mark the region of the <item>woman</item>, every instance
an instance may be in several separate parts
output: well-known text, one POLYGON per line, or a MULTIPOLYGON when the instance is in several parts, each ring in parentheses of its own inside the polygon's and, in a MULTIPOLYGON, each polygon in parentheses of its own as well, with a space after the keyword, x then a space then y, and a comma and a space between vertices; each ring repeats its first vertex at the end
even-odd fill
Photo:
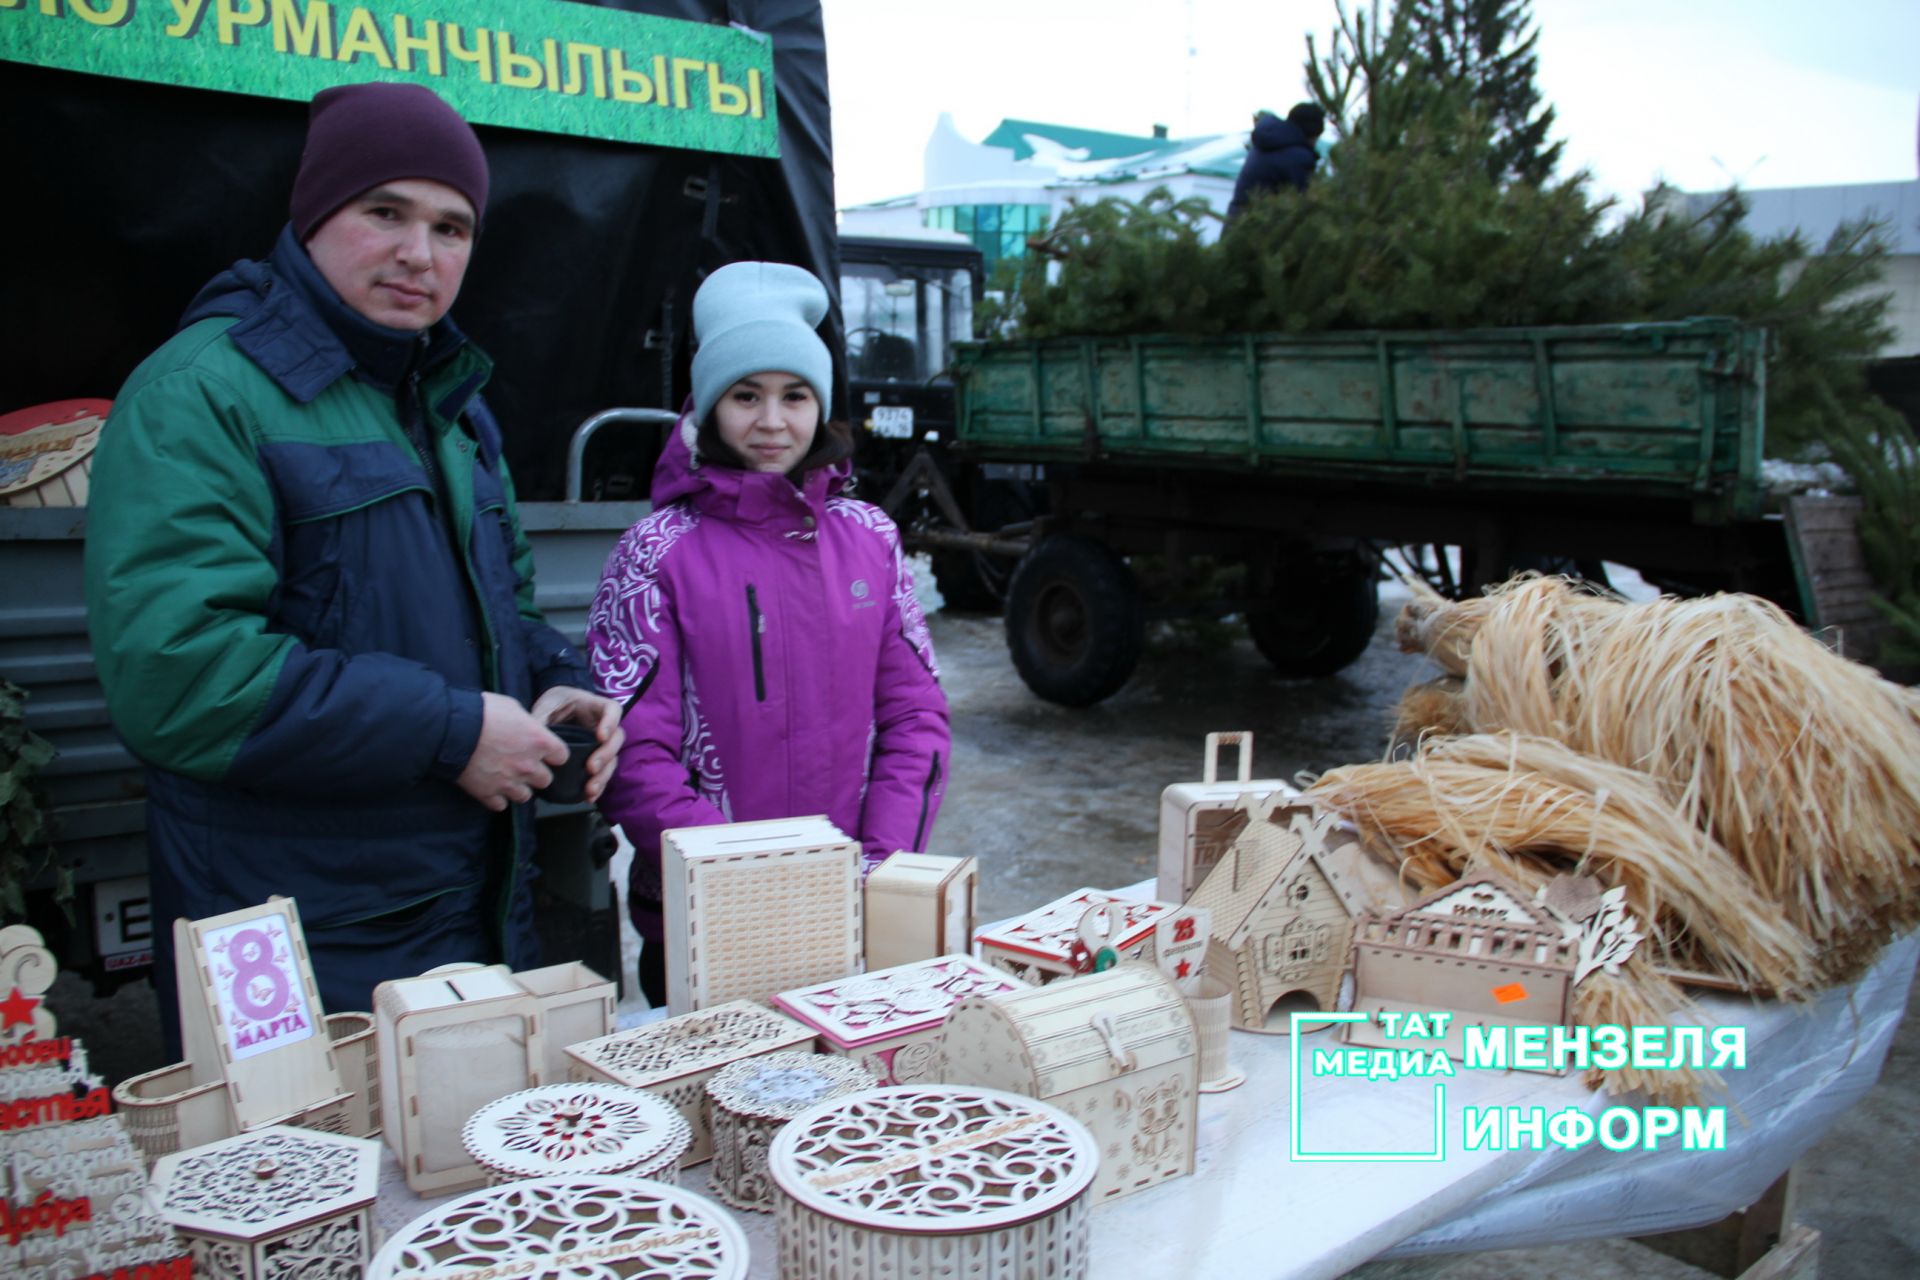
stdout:
POLYGON ((893 524, 878 508, 840 495, 850 474, 851 443, 845 424, 823 422, 832 380, 832 358, 814 330, 827 311, 827 292, 811 273, 786 264, 743 262, 716 270, 695 294, 693 397, 655 467, 651 514, 627 532, 609 559, 589 617, 588 638, 595 681, 624 707, 625 744, 599 806, 635 846, 628 907, 644 942, 640 984, 653 1004, 665 1001, 659 866, 662 830, 821 813, 862 844, 866 869, 900 849, 924 849, 944 791, 949 747, 948 711, 929 638, 893 524))

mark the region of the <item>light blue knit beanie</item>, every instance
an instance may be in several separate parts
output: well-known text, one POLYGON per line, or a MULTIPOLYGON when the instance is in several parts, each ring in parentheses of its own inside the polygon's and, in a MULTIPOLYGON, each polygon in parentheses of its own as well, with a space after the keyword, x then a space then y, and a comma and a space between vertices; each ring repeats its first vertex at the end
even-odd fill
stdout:
POLYGON ((819 280, 807 270, 789 264, 751 261, 730 264, 714 272, 702 283, 693 300, 693 323, 697 349, 692 362, 694 424, 703 422, 727 389, 743 377, 769 371, 792 373, 809 383, 820 402, 823 420, 831 407, 832 358, 815 330, 828 313, 828 294, 819 280))

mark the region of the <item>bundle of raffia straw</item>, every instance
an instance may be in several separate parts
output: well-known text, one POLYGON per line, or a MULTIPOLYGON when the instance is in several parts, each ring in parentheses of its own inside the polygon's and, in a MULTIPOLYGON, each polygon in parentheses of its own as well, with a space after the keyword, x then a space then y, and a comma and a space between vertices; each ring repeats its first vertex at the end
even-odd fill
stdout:
POLYGON ((1466 681, 1457 698, 1440 707, 1403 707, 1403 735, 1422 718, 1438 732, 1510 730, 1554 739, 1579 752, 1647 774, 1690 826, 1713 837, 1732 857, 1767 905, 1815 942, 1819 982, 1845 982, 1863 971, 1888 939, 1920 921, 1920 705, 1913 693, 1826 649, 1765 600, 1737 595, 1631 603, 1577 588, 1563 580, 1528 576, 1458 605, 1426 592, 1405 609, 1397 627, 1403 648, 1425 651, 1466 681))
MULTIPOLYGON (((1510 733, 1427 739, 1410 759, 1333 769, 1309 793, 1350 817, 1376 848, 1391 848, 1402 858, 1402 872, 1424 893, 1451 883, 1470 870, 1493 870, 1527 891, 1541 889, 1562 873, 1584 874, 1626 891, 1626 905, 1646 930, 1646 940, 1617 974, 1593 973, 1575 988, 1573 1018, 1583 1025, 1669 1025, 1689 1007, 1676 985, 1656 971, 1656 964, 1706 970, 1745 984, 1793 995, 1806 987, 1813 971, 1809 941, 1780 918, 1711 838, 1689 826, 1651 780, 1629 769, 1580 755, 1553 741, 1510 733)), ((1662 1099, 1693 1100, 1705 1077, 1690 1071, 1606 1072, 1610 1088, 1646 1088, 1662 1099)))

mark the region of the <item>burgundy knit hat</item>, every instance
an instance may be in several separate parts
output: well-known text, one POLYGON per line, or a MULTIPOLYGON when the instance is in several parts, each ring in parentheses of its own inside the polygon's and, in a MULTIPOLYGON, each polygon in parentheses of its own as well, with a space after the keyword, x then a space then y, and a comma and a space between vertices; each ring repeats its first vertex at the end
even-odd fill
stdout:
POLYGON ((326 219, 355 197, 388 180, 422 179, 444 183, 466 196, 479 219, 484 213, 490 179, 485 155, 471 127, 429 87, 410 83, 374 82, 324 89, 312 99, 307 137, 291 198, 291 221, 298 240, 303 244, 326 219))

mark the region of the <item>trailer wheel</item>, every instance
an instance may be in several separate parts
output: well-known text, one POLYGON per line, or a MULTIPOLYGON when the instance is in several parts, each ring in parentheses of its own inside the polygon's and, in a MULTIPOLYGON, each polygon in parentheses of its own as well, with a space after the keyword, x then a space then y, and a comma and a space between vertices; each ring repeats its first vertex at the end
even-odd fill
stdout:
POLYGON ((1128 566, 1104 544, 1086 536, 1062 534, 1048 537, 1031 550, 1014 571, 1007 600, 1006 629, 1011 657, 1021 678, 1036 695, 1063 706, 1086 707, 1105 699, 1125 685, 1137 664, 1144 644, 1144 613, 1137 585, 1128 566))
POLYGON ((930 553, 931 571, 945 608, 960 612, 996 614, 1001 611, 1008 571, 1003 568, 995 570, 983 553, 959 549, 940 549, 930 553))
POLYGON ((1361 556, 1337 562, 1288 585, 1283 599, 1278 591, 1263 606, 1248 611, 1248 627, 1256 648, 1282 676, 1312 678, 1334 674, 1356 660, 1366 649, 1374 636, 1379 610, 1375 569, 1371 561, 1361 556))

